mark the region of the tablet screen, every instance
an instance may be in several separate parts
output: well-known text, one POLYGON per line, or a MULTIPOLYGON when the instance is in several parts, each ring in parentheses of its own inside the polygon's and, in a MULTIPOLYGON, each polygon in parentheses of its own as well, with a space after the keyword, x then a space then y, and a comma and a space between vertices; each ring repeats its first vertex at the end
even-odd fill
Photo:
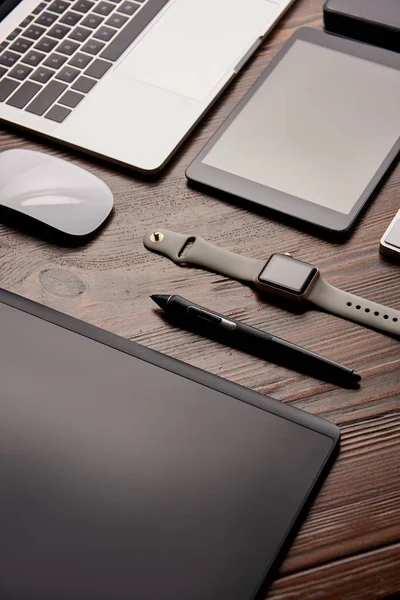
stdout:
POLYGON ((302 40, 297 40, 228 127, 203 159, 203 163, 229 173, 347 215, 351 210, 400 136, 400 71, 393 68, 302 40))
POLYGON ((6 305, 0 303, 0 485, 2 493, 0 517, 2 556, 0 563, 0 586, 8 598, 36 600, 251 600, 287 534, 334 445, 333 439, 294 421, 300 413, 287 407, 288 419, 256 407, 217 390, 6 305))

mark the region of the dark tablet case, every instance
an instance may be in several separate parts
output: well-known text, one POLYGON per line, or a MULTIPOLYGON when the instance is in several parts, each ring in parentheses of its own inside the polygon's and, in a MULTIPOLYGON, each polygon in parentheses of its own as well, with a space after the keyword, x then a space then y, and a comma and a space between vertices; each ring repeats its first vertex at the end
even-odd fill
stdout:
POLYGON ((12 294, 0 290, 0 480, 2 499, 0 506, 0 595, 1 599, 48 600, 246 600, 254 598, 327 465, 340 435, 338 428, 328 422, 12 294))

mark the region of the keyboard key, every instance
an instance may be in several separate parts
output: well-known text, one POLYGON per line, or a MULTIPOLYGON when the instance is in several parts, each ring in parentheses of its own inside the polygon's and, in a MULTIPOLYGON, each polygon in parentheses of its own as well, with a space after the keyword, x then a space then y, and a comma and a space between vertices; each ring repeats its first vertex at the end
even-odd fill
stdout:
POLYGON ((138 4, 127 1, 124 1, 122 5, 118 7, 118 11, 130 16, 134 14, 139 8, 138 4))
POLYGON ((7 73, 7 69, 6 69, 2 67, 0 67, 0 79, 7 73))
POLYGON ((63 39, 71 30, 71 29, 65 26, 61 25, 55 25, 48 31, 48 35, 57 39, 63 39))
POLYGON ((7 48, 9 44, 7 43, 9 42, 3 41, 0 44, 0 53, 4 51, 2 50, 6 50, 4 49, 7 48))
POLYGON ((7 97, 11 95, 19 85, 19 82, 11 79, 5 78, 0 81, 0 102, 3 102, 7 97))
POLYGON ((33 40, 37 40, 45 31, 45 29, 44 28, 34 24, 32 24, 25 30, 24 35, 26 37, 33 40))
POLYGON ((108 16, 112 11, 115 7, 113 5, 108 3, 108 2, 101 1, 95 5, 95 8, 93 9, 93 13, 99 14, 104 16, 108 16))
POLYGON ((97 54, 104 48, 105 44, 99 41, 93 40, 91 40, 85 44, 81 49, 83 51, 92 55, 96 55, 97 54))
POLYGON ((56 75, 56 79, 58 79, 66 82, 69 83, 73 82, 80 73, 77 69, 67 66, 66 66, 62 68, 62 70, 56 75))
POLYGON ((34 48, 43 52, 51 52, 57 44, 58 42, 47 37, 44 37, 35 44, 34 48))
POLYGON ((84 95, 69 90, 59 99, 59 103, 69 107, 71 108, 75 108, 84 97, 84 95))
POLYGON ((110 40, 115 34, 115 30, 112 29, 108 27, 102 26, 93 35, 94 38, 99 39, 106 42, 110 40))
POLYGON ((15 66, 13 70, 9 73, 9 76, 17 79, 22 81, 23 80, 31 73, 33 69, 25 65, 21 64, 15 66))
POLYGON ((81 22, 81 25, 83 25, 92 29, 94 29, 98 27, 104 19, 98 15, 90 14, 81 22))
POLYGON ((34 17, 32 15, 28 15, 20 24, 19 27, 23 29, 29 25, 33 19, 34 17))
POLYGON ((81 76, 76 80, 72 86, 72 89, 85 93, 87 93, 96 85, 97 81, 84 76, 81 76))
POLYGON ((52 108, 51 109, 45 116, 46 119, 49 119, 59 123, 63 122, 65 119, 72 111, 64 107, 56 105, 52 108))
POLYGON ((56 20, 58 18, 56 14, 52 14, 52 13, 45 11, 46 12, 42 12, 39 16, 34 22, 38 24, 47 27, 51 26, 56 20))
POLYGON ((83 15, 70 11, 64 15, 60 20, 60 24, 61 23, 68 25, 72 27, 76 25, 82 17, 82 16, 83 15))
POLYGON ((10 47, 11 50, 13 50, 17 52, 24 53, 32 46, 33 42, 33 41, 26 39, 25 39, 21 37, 16 40, 10 47))
POLYGON ((100 79, 109 69, 112 65, 111 63, 100 59, 96 59, 89 67, 85 72, 85 75, 92 77, 96 79, 100 79))
POLYGON ((85 13, 89 11, 91 7, 95 4, 94 3, 88 0, 78 0, 72 7, 72 9, 76 11, 81 13, 85 13))
POLYGON ((69 3, 63 0, 55 0, 48 8, 49 11, 52 11, 58 14, 62 14, 66 9, 70 7, 69 3))
MULTIPOLYGON (((125 26, 120 30, 108 46, 104 50, 101 55, 104 58, 115 62, 140 34, 143 30, 169 1, 170 0, 159 0, 157 3, 151 2, 144 4, 139 13, 133 19, 129 20, 125 26)), ((120 6, 116 9, 119 10, 120 6)))
POLYGON ((121 14, 115 13, 106 21, 106 23, 105 24, 113 27, 118 28, 122 27, 126 22, 128 19, 128 17, 121 14))
POLYGON ((67 85, 57 81, 51 81, 36 97, 26 109, 29 112, 40 116, 44 114, 56 100, 66 89, 67 85))
POLYGON ((30 79, 37 81, 43 84, 47 83, 51 78, 54 74, 54 71, 43 66, 38 67, 33 74, 30 79))
POLYGON ((31 66, 37 66, 45 57, 45 55, 41 53, 34 50, 32 50, 25 56, 21 59, 22 62, 31 66))
POLYGON ((46 4, 45 3, 41 3, 32 11, 32 15, 35 15, 40 13, 46 6, 46 4))
POLYGON ((7 40, 9 41, 13 41, 22 31, 20 28, 16 28, 7 36, 7 40))
POLYGON ((8 50, 7 49, 0 57, 0 65, 7 66, 5 67, 10 67, 14 65, 18 60, 20 57, 19 55, 8 50))
POLYGON ((78 53, 67 63, 75 67, 83 69, 87 67, 90 62, 92 61, 92 57, 85 54, 79 53, 78 53))
POLYGON ((55 53, 48 57, 47 59, 43 64, 46 66, 50 67, 57 70, 64 64, 67 59, 68 58, 55 53))
POLYGON ((21 108, 25 107, 40 89, 43 89, 35 83, 27 81, 23 84, 7 102, 7 104, 13 106, 17 108, 21 108))
POLYGON ((72 39, 76 40, 80 42, 84 42, 91 34, 92 32, 89 30, 82 27, 76 27, 69 36, 70 39, 72 39))
POLYGON ((75 42, 68 40, 63 41, 65 42, 60 43, 58 47, 57 46, 57 51, 63 54, 65 54, 69 56, 72 55, 79 46, 80 45, 75 42))

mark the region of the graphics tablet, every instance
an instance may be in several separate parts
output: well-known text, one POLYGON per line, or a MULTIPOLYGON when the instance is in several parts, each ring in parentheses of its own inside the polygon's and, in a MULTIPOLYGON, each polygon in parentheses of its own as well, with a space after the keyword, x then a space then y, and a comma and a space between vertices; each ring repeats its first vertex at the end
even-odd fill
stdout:
POLYGON ((250 202, 333 231, 346 231, 351 227, 376 186, 400 150, 400 54, 331 35, 308 27, 296 32, 187 170, 188 179, 250 202))
POLYGON ((0 291, 0 484, 2 496, 0 515, 1 544, 0 575, 1 598, 35 600, 252 600, 287 538, 311 492, 323 472, 340 436, 337 427, 323 420, 14 295, 0 291))

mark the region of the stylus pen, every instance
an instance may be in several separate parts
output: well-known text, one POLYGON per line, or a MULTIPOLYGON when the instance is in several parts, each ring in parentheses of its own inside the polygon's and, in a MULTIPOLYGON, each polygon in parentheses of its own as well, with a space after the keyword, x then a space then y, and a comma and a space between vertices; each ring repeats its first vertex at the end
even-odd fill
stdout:
POLYGON ((266 358, 276 363, 313 376, 320 379, 347 384, 354 384, 360 381, 361 377, 353 370, 331 360, 283 339, 258 329, 249 326, 196 304, 178 295, 155 294, 150 297, 176 323, 182 327, 194 330, 205 337, 210 337, 254 355, 266 358))

